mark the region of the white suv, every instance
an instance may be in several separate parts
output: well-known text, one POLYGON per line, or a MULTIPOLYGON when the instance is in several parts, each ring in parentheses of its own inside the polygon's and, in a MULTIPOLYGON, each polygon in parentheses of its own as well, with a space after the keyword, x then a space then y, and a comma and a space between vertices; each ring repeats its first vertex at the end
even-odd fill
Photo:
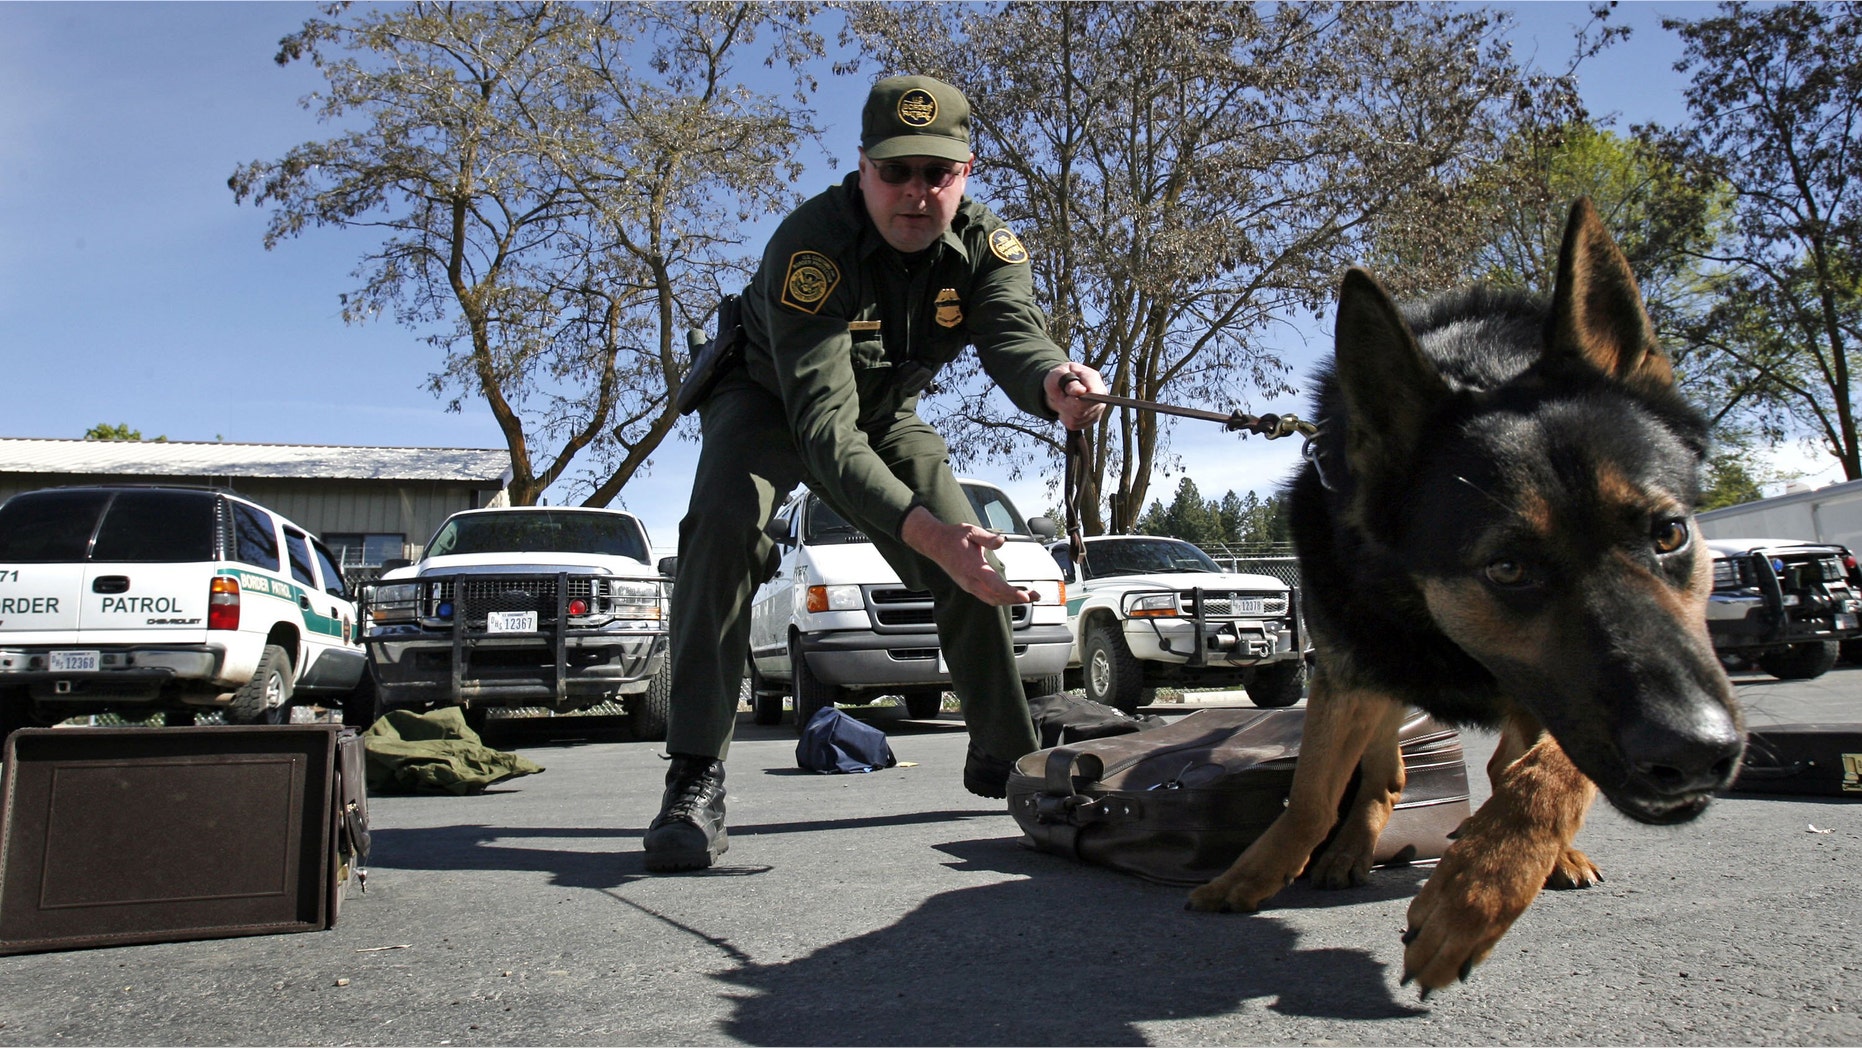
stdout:
POLYGON ((1271 708, 1293 705, 1302 697, 1304 647, 1294 591, 1272 576, 1226 572, 1199 548, 1181 539, 1152 536, 1098 536, 1085 539, 1086 563, 1076 570, 1064 541, 1048 547, 1071 587, 1067 610, 1075 642, 1069 673, 1078 671, 1086 697, 1131 713, 1143 703, 1145 691, 1166 683, 1181 687, 1245 687, 1254 705, 1271 708))
POLYGON ((220 710, 233 723, 285 723, 294 700, 311 696, 349 711, 366 663, 356 638, 356 607, 332 556, 308 531, 256 504, 225 491, 157 486, 99 486, 21 492, 0 506, 0 731, 105 711, 138 718, 164 710, 166 723, 189 722, 197 710, 220 710))
MULTIPOLYGON (((781 551, 774 575, 754 593, 751 615, 750 675, 754 720, 763 725, 780 721, 784 694, 794 694, 798 731, 817 710, 830 704, 865 702, 884 695, 901 695, 912 717, 935 717, 951 678, 932 618, 930 593, 906 588, 870 540, 804 488, 779 511, 768 529, 781 551)), ((1054 534, 1052 522, 1041 516, 1027 522, 1002 490, 977 480, 962 480, 979 522, 1007 539, 996 552, 1011 584, 1036 591, 1038 601, 1010 608, 1016 662, 1029 695, 1059 692, 1071 642, 1064 611, 1065 587, 1059 571, 1040 543, 1054 534)))

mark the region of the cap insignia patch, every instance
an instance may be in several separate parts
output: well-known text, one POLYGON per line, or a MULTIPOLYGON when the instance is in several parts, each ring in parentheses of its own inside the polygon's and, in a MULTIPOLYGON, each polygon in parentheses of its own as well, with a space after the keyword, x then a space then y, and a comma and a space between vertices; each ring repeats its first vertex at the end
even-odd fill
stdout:
POLYGON ((1020 264, 1028 261, 1028 253, 1021 241, 1012 231, 1006 228, 998 228, 989 235, 989 245, 991 250, 997 257, 1010 264, 1020 264))
POLYGON ((813 314, 818 312, 840 279, 838 268, 832 259, 818 251, 799 251, 791 256, 783 285, 782 304, 813 314))
POLYGON ((920 128, 929 126, 936 120, 938 113, 938 104, 931 94, 922 88, 913 88, 900 96, 896 109, 899 120, 907 126, 920 128))

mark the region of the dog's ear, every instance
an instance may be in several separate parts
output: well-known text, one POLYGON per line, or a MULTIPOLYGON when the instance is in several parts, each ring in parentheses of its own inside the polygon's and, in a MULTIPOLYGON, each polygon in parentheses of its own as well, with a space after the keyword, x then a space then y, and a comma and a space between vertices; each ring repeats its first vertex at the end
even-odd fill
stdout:
POLYGON ((1632 383, 1671 387, 1675 379, 1669 360, 1659 346, 1634 277, 1623 254, 1606 231, 1588 197, 1573 203, 1564 235, 1546 339, 1548 355, 1565 355, 1584 360, 1604 373, 1632 383))
POLYGON ((1421 438, 1423 426, 1450 391, 1436 369, 1425 357, 1390 296, 1366 271, 1353 267, 1343 279, 1336 327, 1335 376, 1347 410, 1346 453, 1348 467, 1355 476, 1400 475, 1421 438))

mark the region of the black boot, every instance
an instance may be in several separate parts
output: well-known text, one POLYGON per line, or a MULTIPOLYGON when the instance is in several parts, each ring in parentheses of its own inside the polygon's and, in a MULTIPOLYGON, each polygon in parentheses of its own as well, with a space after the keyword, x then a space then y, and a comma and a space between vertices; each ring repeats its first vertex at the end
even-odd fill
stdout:
POLYGON ((990 755, 979 749, 973 741, 968 748, 962 783, 971 794, 993 799, 1005 799, 1006 787, 1014 762, 990 755))
POLYGON ((725 770, 722 760, 674 753, 667 775, 662 808, 644 837, 645 863, 649 871, 665 872, 708 868, 729 847, 724 825, 725 770))

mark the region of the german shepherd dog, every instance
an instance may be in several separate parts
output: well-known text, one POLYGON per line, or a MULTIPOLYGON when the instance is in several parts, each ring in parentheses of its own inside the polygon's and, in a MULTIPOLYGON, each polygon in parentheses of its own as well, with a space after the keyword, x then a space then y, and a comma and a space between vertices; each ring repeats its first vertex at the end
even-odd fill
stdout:
POLYGON ((1377 840, 1406 781, 1396 734, 1408 704, 1454 724, 1499 729, 1498 747, 1488 766, 1493 795, 1464 825, 1409 909, 1403 982, 1418 981, 1424 996, 1467 976, 1543 888, 1587 887, 1602 878, 1572 841, 1597 793, 1639 822, 1673 825, 1696 817, 1736 772, 1745 740, 1740 713, 1704 627, 1712 564, 1692 521, 1707 425, 1679 396, 1626 261, 1585 199, 1570 210, 1551 301, 1479 289, 1401 310, 1369 274, 1353 268, 1342 281, 1334 361, 1319 385, 1317 441, 1291 488, 1291 517, 1315 656, 1302 747, 1286 811, 1222 876, 1192 892, 1191 909, 1251 912, 1304 871, 1321 888, 1364 882, 1377 840), (1343 793, 1361 766, 1360 786, 1345 807, 1343 793), (1337 826, 1329 848, 1312 854, 1337 826))

